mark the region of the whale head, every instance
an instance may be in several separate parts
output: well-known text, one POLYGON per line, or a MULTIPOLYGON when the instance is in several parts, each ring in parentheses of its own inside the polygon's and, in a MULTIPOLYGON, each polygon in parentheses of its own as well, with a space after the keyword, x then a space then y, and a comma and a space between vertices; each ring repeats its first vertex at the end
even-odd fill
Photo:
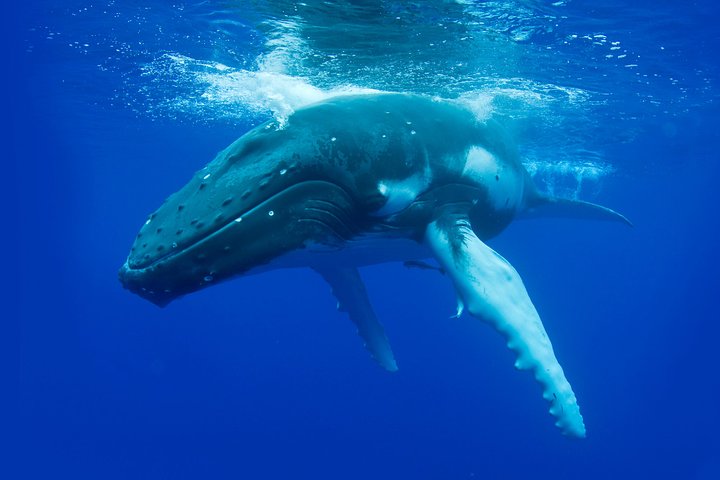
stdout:
POLYGON ((303 150, 303 143, 290 138, 288 133, 270 123, 255 129, 223 151, 207 166, 195 174, 188 184, 172 195, 147 219, 137 235, 126 262, 120 267, 119 278, 124 287, 161 307, 181 296, 269 264, 285 254, 319 242, 337 242, 350 235, 355 227, 347 215, 354 207, 354 201, 350 193, 327 172, 301 160, 313 156, 303 150))

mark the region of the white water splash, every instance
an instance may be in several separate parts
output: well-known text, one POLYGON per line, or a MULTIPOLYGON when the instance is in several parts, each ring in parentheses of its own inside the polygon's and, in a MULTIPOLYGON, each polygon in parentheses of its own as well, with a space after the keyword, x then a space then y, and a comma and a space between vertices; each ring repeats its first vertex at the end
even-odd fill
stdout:
POLYGON ((144 67, 143 74, 152 77, 155 82, 174 83, 182 87, 192 87, 196 95, 182 95, 176 98, 167 99, 161 106, 169 111, 197 116, 203 116, 207 119, 227 118, 240 120, 248 116, 262 116, 270 114, 281 124, 297 109, 335 96, 376 93, 381 91, 349 85, 324 90, 313 85, 308 78, 290 76, 285 73, 261 70, 253 71, 233 68, 220 63, 201 60, 174 53, 164 55, 144 67))

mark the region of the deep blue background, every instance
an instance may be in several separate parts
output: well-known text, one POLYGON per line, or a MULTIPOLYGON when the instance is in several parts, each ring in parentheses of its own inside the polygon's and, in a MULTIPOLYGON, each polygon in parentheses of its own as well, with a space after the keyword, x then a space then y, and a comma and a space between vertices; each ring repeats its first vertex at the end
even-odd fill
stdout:
POLYGON ((10 368, 7 448, 1 450, 3 478, 421 478, 720 478, 720 380, 717 372, 719 229, 718 108, 712 104, 694 109, 660 133, 650 129, 631 144, 618 145, 611 154, 634 159, 635 168, 607 178, 598 201, 624 212, 636 227, 579 221, 537 220, 516 223, 492 243, 521 272, 581 403, 589 438, 575 442, 559 435, 529 374, 514 372, 511 355, 497 333, 468 317, 453 321, 454 295, 446 279, 436 274, 389 265, 365 269, 369 292, 392 341, 401 371, 391 376, 369 360, 349 321, 337 312, 328 287, 309 271, 284 271, 239 279, 183 299, 161 310, 124 291, 115 276, 144 215, 243 130, 233 127, 206 129, 173 121, 149 122, 122 110, 77 104, 62 82, 67 65, 51 51, 22 55, 22 45, 11 43, 8 148, 4 233, 9 277, 6 323, 10 326, 10 368))

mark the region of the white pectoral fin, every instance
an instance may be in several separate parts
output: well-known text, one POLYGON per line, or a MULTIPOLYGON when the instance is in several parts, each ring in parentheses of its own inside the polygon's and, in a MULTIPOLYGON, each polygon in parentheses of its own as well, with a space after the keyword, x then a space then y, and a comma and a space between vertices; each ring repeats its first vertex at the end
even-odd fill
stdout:
POLYGON ((427 226, 426 241, 447 273, 451 277, 459 297, 470 314, 488 322, 507 338, 508 347, 517 354, 516 369, 532 370, 537 381, 542 385, 544 398, 551 403, 550 413, 557 418, 556 425, 568 436, 585 437, 585 428, 575 395, 556 358, 550 341, 539 316, 529 297, 520 277, 513 267, 501 256, 481 241, 474 233, 466 218, 441 218, 427 226))
POLYGON ((331 287, 334 295, 338 301, 338 309, 348 313, 371 356, 387 371, 393 372, 398 370, 391 347, 382 326, 376 316, 368 298, 366 290, 358 271, 354 268, 344 268, 334 267, 332 268, 315 268, 331 287))

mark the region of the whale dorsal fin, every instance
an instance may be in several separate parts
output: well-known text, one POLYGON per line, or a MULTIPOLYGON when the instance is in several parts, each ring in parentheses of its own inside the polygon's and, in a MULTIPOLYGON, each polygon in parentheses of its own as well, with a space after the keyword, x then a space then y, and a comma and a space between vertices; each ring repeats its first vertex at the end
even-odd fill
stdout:
POLYGON ((385 369, 391 372, 397 371, 397 367, 392 350, 383 328, 376 316, 368 298, 366 288, 356 268, 324 267, 322 268, 314 268, 326 281, 331 286, 333 294, 338 301, 338 310, 346 312, 357 328, 358 333, 363 340, 366 348, 374 359, 385 369))
POLYGON ((543 397, 551 404, 550 413, 557 418, 556 424, 568 436, 585 437, 585 428, 575 395, 556 358, 550 341, 539 316, 517 272, 505 259, 481 241, 474 233, 466 216, 446 214, 428 225, 424 238, 437 259, 452 280, 461 303, 470 314, 489 323, 507 339, 508 347, 517 354, 516 369, 531 370, 543 389, 543 397))

